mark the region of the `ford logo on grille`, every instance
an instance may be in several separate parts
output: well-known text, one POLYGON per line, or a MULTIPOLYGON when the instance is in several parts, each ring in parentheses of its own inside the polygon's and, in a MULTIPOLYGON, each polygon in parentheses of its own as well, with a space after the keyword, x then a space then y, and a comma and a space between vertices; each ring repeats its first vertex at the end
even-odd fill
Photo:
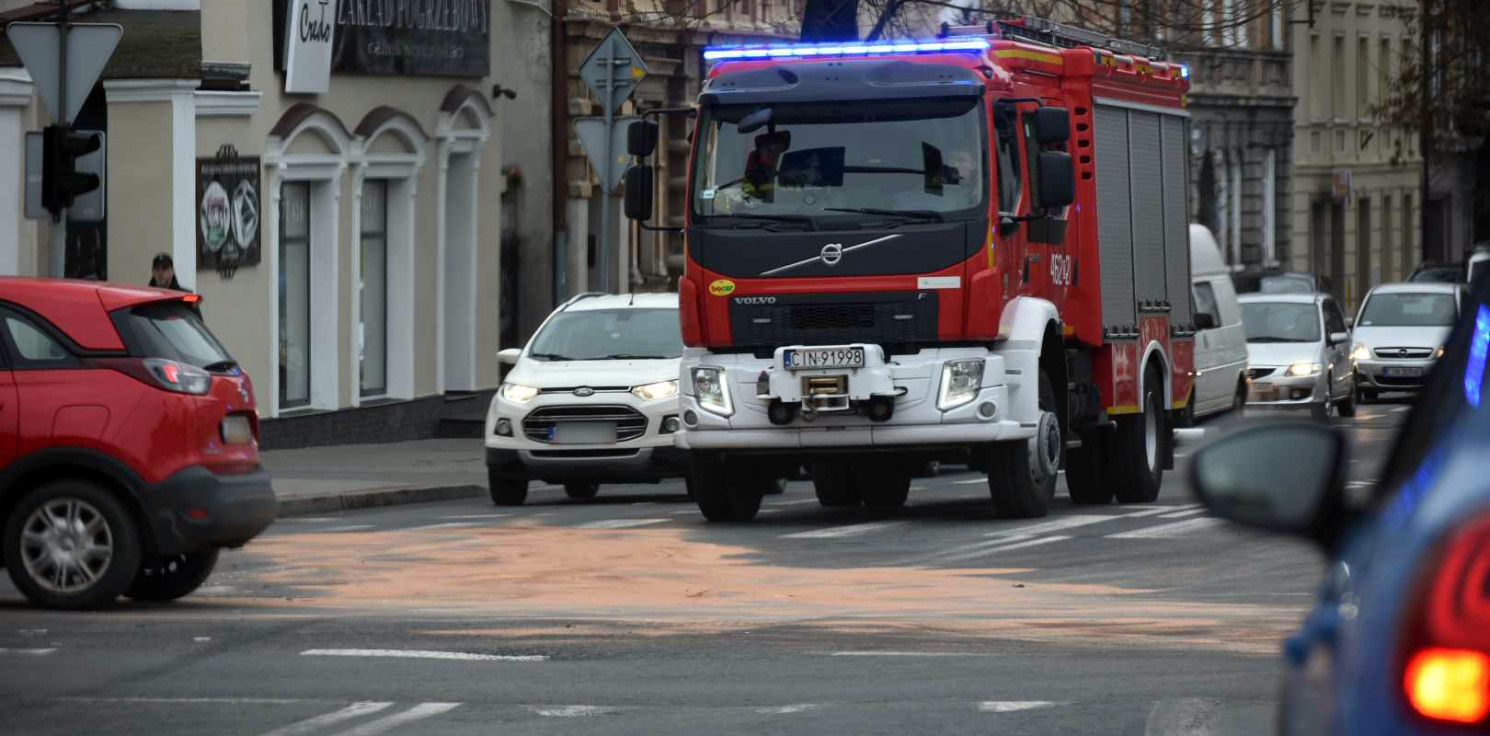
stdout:
POLYGON ((586 387, 578 387, 573 392, 574 395, 582 398, 592 396, 595 392, 594 388, 586 387))

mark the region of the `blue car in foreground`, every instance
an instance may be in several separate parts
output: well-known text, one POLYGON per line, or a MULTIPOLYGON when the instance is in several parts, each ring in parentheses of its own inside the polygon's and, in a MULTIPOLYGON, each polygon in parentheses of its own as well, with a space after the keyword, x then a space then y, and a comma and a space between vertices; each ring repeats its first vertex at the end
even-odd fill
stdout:
POLYGON ((1271 423, 1239 431, 1197 452, 1192 469, 1195 489, 1212 513, 1240 524, 1313 540, 1327 553, 1331 567, 1316 604, 1297 633, 1285 642, 1286 669, 1279 711, 1281 734, 1490 734, 1490 391, 1486 357, 1490 357, 1490 280, 1483 280, 1465 305, 1451 341, 1395 446, 1376 497, 1356 500, 1345 489, 1348 442, 1340 431, 1312 423, 1271 423))

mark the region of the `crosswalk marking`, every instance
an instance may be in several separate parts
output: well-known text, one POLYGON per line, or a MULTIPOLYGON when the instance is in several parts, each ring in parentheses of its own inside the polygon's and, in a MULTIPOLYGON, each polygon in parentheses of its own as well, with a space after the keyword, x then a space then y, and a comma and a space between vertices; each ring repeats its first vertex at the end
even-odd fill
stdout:
POLYGON ((446 651, 373 649, 311 649, 301 652, 301 656, 323 656, 424 659, 459 661, 496 661, 529 662, 547 661, 547 655, 495 655, 446 651))
POLYGON ((992 547, 985 549, 968 552, 956 555, 939 557, 936 561, 945 563, 965 561, 982 556, 1001 552, 1028 548, 1067 540, 1073 538, 1069 536, 1056 535, 992 547))
POLYGON ((1145 736, 1210 736, 1215 733, 1217 714, 1220 704, 1219 700, 1194 698, 1157 702, 1152 708, 1146 723, 1145 736))
POLYGON ((848 537, 891 528, 903 525, 903 522, 873 522, 868 523, 849 525, 783 535, 781 538, 792 539, 827 539, 848 537))
POLYGON ((1035 536, 1122 518, 1122 516, 1104 515, 1074 515, 1049 521, 987 533, 987 537, 1004 536, 1035 536))
POLYGON ((512 514, 496 513, 491 514, 474 514, 450 515, 439 517, 443 520, 477 520, 507 518, 512 514))
POLYGON ((975 478, 973 479, 969 479, 954 481, 949 485, 965 485, 986 484, 987 482, 986 478, 975 478))
POLYGON ((447 703, 431 702, 418 705, 406 711, 390 715, 341 732, 335 736, 373 736, 387 732, 405 724, 439 715, 453 710, 461 705, 460 703, 447 703))
POLYGON ((986 701, 979 704, 980 712, 1004 713, 1031 710, 1057 705, 1053 701, 986 701))
POLYGON ((564 706, 535 706, 530 709, 538 715, 548 717, 561 717, 566 718, 581 717, 610 714, 616 712, 616 708, 604 706, 580 705, 566 705, 564 706))
POLYGON ((266 732, 260 736, 300 736, 335 724, 381 711, 394 704, 390 702, 358 702, 339 710, 317 716, 280 728, 266 732))
POLYGON ((351 531, 362 531, 375 528, 373 524, 353 524, 349 525, 345 525, 329 527, 319 530, 322 533, 350 532, 351 531))
POLYGON ((604 530, 632 528, 668 522, 668 519, 651 518, 653 519, 617 519, 594 521, 576 525, 576 528, 589 529, 600 529, 604 530))
POLYGON ((1158 518, 1171 519, 1184 518, 1206 513, 1208 509, 1200 508, 1196 508, 1170 513, 1161 514, 1158 518))
POLYGON ((22 649, 0 648, 0 655, 33 656, 44 656, 49 655, 55 652, 57 648, 38 648, 22 649))
POLYGON ((446 522, 426 525, 413 527, 410 531, 433 530, 467 528, 481 525, 481 522, 467 521, 462 522, 446 522))
POLYGON ((1222 520, 1207 517, 1184 520, 1138 530, 1110 535, 1105 538, 1112 539, 1154 539, 1179 537, 1200 530, 1220 525, 1222 520))

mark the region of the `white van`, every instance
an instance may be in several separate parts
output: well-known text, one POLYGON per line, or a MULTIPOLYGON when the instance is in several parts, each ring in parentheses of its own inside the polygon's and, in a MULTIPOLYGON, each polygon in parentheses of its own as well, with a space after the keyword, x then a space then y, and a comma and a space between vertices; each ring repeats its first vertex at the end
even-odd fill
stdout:
POLYGON ((1248 349, 1239 305, 1230 272, 1221 257, 1219 247, 1212 233, 1204 225, 1190 224, 1190 235, 1194 320, 1197 330, 1194 351, 1195 387, 1185 412, 1191 419, 1242 408, 1246 404, 1247 390, 1248 349))

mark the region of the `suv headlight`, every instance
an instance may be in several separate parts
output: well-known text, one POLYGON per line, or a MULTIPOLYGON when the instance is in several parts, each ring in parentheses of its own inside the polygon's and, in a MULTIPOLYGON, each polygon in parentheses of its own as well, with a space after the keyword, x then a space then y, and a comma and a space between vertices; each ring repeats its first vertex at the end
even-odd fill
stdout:
POLYGON ((1294 363, 1287 369, 1287 375, 1295 377, 1301 377, 1317 375, 1322 372, 1323 366, 1318 363, 1294 363))
POLYGON ((639 399, 649 402, 677 397, 678 391, 678 379, 665 381, 633 387, 630 392, 639 399))
POLYGON ((727 417, 734 414, 730 395, 726 382, 726 372, 723 368, 705 367, 693 367, 691 373, 696 399, 700 407, 714 414, 727 417))
POLYGON ((505 399, 512 402, 520 404, 527 403, 540 394, 540 389, 519 384, 509 383, 503 383, 500 388, 501 396, 505 399))
POLYGON ((938 403, 939 410, 946 411, 966 404, 975 399, 981 387, 985 363, 983 359, 947 361, 944 365, 938 403))
POLYGON ((1372 357, 1369 348, 1363 344, 1354 345, 1350 356, 1352 359, 1357 361, 1368 360, 1372 357))

